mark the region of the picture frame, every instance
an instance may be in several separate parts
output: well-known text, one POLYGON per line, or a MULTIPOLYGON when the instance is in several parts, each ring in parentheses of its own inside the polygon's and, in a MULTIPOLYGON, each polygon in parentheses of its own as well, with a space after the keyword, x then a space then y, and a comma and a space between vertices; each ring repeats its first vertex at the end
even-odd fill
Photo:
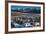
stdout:
MULTIPOLYGON (((40 31, 45 31, 45 5, 44 2, 24 2, 24 1, 7 1, 5 2, 5 32, 7 34, 7 33, 22 33, 22 32, 40 32, 40 31), (24 11, 24 10, 27 10, 27 12, 22 12, 22 14, 24 13, 24 15, 22 15, 22 17, 25 15, 25 13, 28 13, 28 12, 31 13, 31 14, 29 14, 29 16, 27 17, 26 15, 24 18, 26 17, 27 21, 29 20, 27 18, 32 14, 33 15, 35 14, 35 16, 32 17, 36 17, 36 13, 39 15, 38 17, 40 16, 40 21, 38 21, 40 24, 38 26, 36 26, 38 24, 28 27, 25 26, 27 24, 23 25, 23 26, 21 25, 21 26, 17 26, 17 27, 11 27, 12 25, 10 25, 11 23, 12 16, 14 16, 17 15, 17 16, 20 16, 21 14, 20 14, 21 12, 15 12, 16 10, 18 10, 18 6, 20 10, 23 10, 24 11), (40 11, 40 12, 32 12, 33 9, 31 10, 31 8, 34 8, 35 9, 34 11, 35 11, 36 9, 40 9, 38 11, 40 11), (20 9, 20 6, 21 8, 24 8, 24 10, 23 9, 20 9), (28 10, 31 10, 31 12, 29 11, 28 10), (25 9, 26 7, 27 9, 25 9), (34 13, 34 14, 32 14, 32 13, 34 13), (18 15, 19 13, 20 15, 18 15), (12 9, 12 8, 14 8, 12 9), (16 13, 14 14, 14 13, 16 13), (25 8, 24 7, 25 7, 25 8), (17 8, 17 9, 16 8, 17 8), (29 9, 30 8, 30 9, 29 9), (15 10, 15 11, 14 11, 15 10), (12 12, 13 11, 13 12, 12 12), (13 14, 13 15, 12 14, 13 14), (21 27, 22 26, 22 27, 21 27), (24 27, 23 27, 24 26, 24 27)), ((16 16, 15 18, 17 18, 16 16)), ((35 21, 36 23, 38 23, 35 21)), ((31 19, 29 18, 29 19, 31 19)), ((20 19, 20 20, 22 20, 20 19)), ((27 14, 28 15, 28 14, 27 14)), ((21 17, 20 18, 21 18, 21 17)), ((34 18, 33 18, 34 19, 34 18)), ((34 23, 35 24, 35 23, 34 23)))

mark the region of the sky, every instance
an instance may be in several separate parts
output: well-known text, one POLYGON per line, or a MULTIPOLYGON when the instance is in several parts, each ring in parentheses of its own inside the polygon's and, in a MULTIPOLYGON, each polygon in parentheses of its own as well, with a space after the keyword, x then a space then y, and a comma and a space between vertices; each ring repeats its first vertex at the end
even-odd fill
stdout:
POLYGON ((11 6, 11 11, 14 12, 18 12, 15 10, 22 10, 24 12, 23 10, 28 11, 28 12, 31 11, 34 13, 40 13, 40 11, 41 7, 31 6, 11 6))

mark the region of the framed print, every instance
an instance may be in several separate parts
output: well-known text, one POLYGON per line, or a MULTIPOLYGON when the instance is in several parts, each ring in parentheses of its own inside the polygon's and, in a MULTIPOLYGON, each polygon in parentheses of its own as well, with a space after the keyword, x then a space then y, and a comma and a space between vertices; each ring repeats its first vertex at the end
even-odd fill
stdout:
POLYGON ((45 10, 44 12, 45 6, 44 8, 45 4, 42 2, 26 2, 20 1, 22 2, 18 1, 9 1, 5 4, 7 5, 5 10, 6 10, 5 14, 6 20, 5 18, 5 23, 6 25, 5 26, 6 30, 5 28, 6 33, 15 33, 28 32, 33 32, 44 31, 44 26, 45 28, 44 24, 45 26, 44 20, 45 22, 44 17, 45 12, 44 14, 45 10))

